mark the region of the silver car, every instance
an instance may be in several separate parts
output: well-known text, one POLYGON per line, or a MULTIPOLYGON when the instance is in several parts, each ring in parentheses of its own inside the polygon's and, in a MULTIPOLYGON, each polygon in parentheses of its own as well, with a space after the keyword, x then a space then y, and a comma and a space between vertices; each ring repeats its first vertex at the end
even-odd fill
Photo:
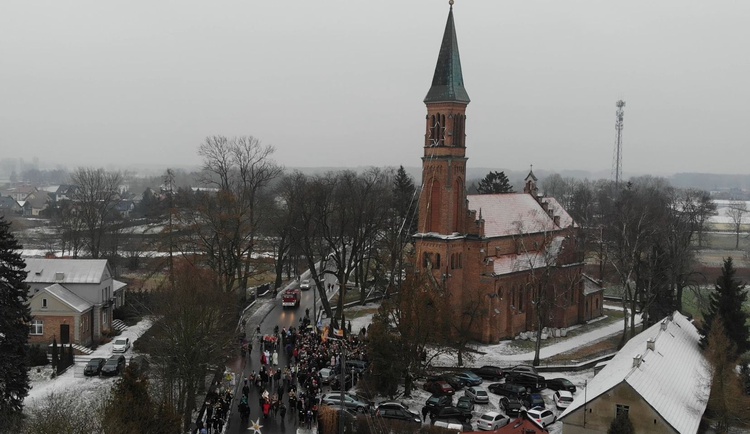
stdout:
MULTIPOLYGON (((357 397, 347 393, 344 393, 344 399, 343 404, 347 409, 354 410, 360 413, 364 413, 370 410, 370 403, 362 400, 357 397)), ((341 397, 341 393, 335 392, 337 393, 329 393, 322 395, 321 402, 326 405, 342 405, 341 397)))

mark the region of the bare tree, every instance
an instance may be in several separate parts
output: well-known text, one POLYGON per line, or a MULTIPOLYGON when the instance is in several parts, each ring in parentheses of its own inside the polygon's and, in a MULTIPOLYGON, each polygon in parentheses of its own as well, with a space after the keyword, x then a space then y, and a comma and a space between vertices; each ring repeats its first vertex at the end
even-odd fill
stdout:
POLYGON ((118 172, 108 172, 103 169, 83 168, 78 168, 71 175, 71 182, 76 185, 73 201, 84 228, 83 234, 86 247, 92 258, 100 258, 105 248, 104 243, 120 216, 114 209, 120 197, 118 191, 119 186, 122 180, 122 175, 118 172))
MULTIPOLYGON (((281 173, 281 168, 271 158, 275 148, 262 145, 259 140, 251 136, 228 138, 221 136, 213 136, 206 139, 198 150, 204 161, 201 182, 214 188, 214 191, 202 192, 190 210, 184 210, 179 214, 182 226, 189 238, 184 240, 185 244, 192 244, 215 273, 218 285, 228 292, 247 287, 247 283, 252 271, 251 256, 255 248, 261 212, 263 208, 260 204, 262 190, 281 173)), ((239 291, 244 301, 245 291, 239 291)))
POLYGON ((732 201, 729 205, 725 212, 727 217, 731 219, 733 227, 736 237, 735 249, 739 249, 739 239, 744 216, 747 212, 747 203, 743 201, 732 201))

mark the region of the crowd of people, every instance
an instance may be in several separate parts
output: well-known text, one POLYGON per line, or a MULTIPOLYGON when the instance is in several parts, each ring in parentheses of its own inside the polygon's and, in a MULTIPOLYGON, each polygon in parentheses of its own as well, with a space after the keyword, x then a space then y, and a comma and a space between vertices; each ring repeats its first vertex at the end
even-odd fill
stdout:
MULTIPOLYGON (((327 338, 311 325, 308 310, 297 327, 283 328, 276 326, 272 335, 261 335, 259 326, 256 330, 258 347, 257 356, 261 366, 259 371, 254 371, 243 381, 242 392, 243 396, 238 408, 241 414, 249 413, 248 397, 252 386, 259 391, 259 406, 262 412, 262 417, 278 419, 310 428, 317 420, 323 384, 319 372, 322 368, 330 368, 337 372, 341 372, 341 352, 346 342, 346 359, 368 361, 364 343, 365 329, 354 335, 349 333, 346 340, 327 338), (282 350, 286 356, 286 363, 280 363, 280 354, 282 350)), ((247 344, 248 355, 252 358, 252 344, 247 344)))
MULTIPOLYGON (((231 387, 221 387, 218 391, 207 394, 206 398, 205 417, 205 421, 198 421, 198 434, 217 434, 221 433, 228 417, 233 395, 232 396, 231 387)), ((233 381, 233 376, 230 381, 233 381)))

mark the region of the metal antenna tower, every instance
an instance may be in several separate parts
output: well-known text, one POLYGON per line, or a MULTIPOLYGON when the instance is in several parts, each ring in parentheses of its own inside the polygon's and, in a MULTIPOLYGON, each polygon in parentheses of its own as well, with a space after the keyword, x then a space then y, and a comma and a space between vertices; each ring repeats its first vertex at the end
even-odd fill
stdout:
POLYGON ((615 125, 616 131, 616 140, 613 159, 613 165, 612 170, 615 181, 615 185, 618 186, 622 177, 622 134, 625 102, 622 99, 616 102, 617 111, 616 109, 616 121, 615 125))

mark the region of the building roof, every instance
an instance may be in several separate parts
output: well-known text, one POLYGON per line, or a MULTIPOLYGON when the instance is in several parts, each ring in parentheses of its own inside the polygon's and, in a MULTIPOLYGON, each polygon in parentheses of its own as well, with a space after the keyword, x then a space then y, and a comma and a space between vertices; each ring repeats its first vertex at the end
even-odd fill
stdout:
POLYGON ((25 281, 28 283, 59 283, 63 284, 78 283, 100 283, 105 277, 105 272, 108 267, 107 260, 103 259, 55 259, 25 258, 27 275, 25 281))
POLYGON ((0 209, 16 209, 20 207, 19 203, 12 197, 10 196, 0 196, 0 209))
POLYGON ((93 305, 75 294, 60 284, 54 284, 45 288, 34 295, 35 298, 40 296, 40 294, 50 294, 76 311, 82 313, 93 307, 93 305))
POLYGON ((570 215, 555 198, 551 197, 545 197, 540 200, 547 203, 548 209, 552 211, 553 215, 559 217, 559 227, 563 228, 572 227, 576 227, 578 226, 570 215))
POLYGON ((516 235, 526 233, 534 233, 551 231, 559 229, 554 223, 553 218, 548 215, 532 195, 524 193, 516 193, 512 194, 495 194, 467 195, 469 209, 477 211, 478 216, 480 210, 484 221, 485 237, 493 237, 516 235))
POLYGON ((584 291, 584 295, 589 295, 598 292, 605 290, 599 283, 589 276, 583 273, 584 291))
POLYGON ((470 99, 464 87, 462 72, 453 16, 453 10, 451 6, 446 25, 438 58, 433 78, 432 85, 427 94, 424 100, 425 103, 438 102, 458 102, 469 103, 470 99))
POLYGON ((585 393, 579 393, 571 405, 558 418, 562 419, 584 405, 586 398, 591 401, 622 383, 627 383, 668 423, 679 433, 696 433, 706 407, 711 378, 708 365, 699 346, 700 336, 695 326, 682 314, 675 312, 672 317, 654 325, 631 339, 588 384, 585 393), (654 350, 647 349, 648 340, 653 340, 654 350), (636 356, 640 357, 640 363, 634 362, 636 356))
POLYGON ((112 289, 113 293, 114 293, 128 285, 126 283, 113 279, 113 287, 112 289))
POLYGON ((559 255, 565 237, 561 236, 557 236, 549 243, 544 251, 532 251, 515 254, 501 255, 493 258, 493 274, 498 275, 507 274, 552 266, 556 265, 558 255, 559 255))

